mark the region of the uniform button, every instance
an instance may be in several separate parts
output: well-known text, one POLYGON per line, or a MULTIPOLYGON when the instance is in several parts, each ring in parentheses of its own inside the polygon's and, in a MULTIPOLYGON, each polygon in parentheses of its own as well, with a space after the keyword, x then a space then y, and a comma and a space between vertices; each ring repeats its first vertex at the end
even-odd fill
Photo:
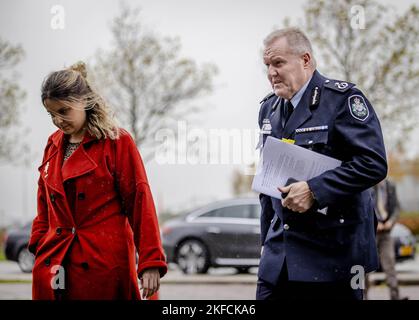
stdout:
POLYGON ((284 230, 289 230, 289 225, 288 224, 284 224, 284 230))
POLYGON ((342 217, 339 221, 342 225, 345 221, 342 217))
POLYGON ((313 140, 309 140, 308 143, 309 144, 313 144, 313 140))
POLYGON ((79 193, 78 194, 78 200, 84 200, 85 198, 85 193, 81 192, 79 193))
POLYGON ((81 265, 84 270, 87 270, 89 267, 88 263, 86 262, 82 262, 81 265))
POLYGON ((74 234, 76 233, 76 229, 74 226, 71 231, 73 235, 74 234))
POLYGON ((271 223, 273 223, 274 219, 275 218, 271 219, 271 223))
POLYGON ((57 235, 61 235, 62 231, 62 228, 58 227, 56 229, 56 233, 57 235))
POLYGON ((55 201, 55 196, 52 192, 50 195, 51 202, 54 203, 55 201))
POLYGON ((327 79, 326 81, 325 79, 325 83, 329 83, 331 81, 327 79))
POLYGON ((46 266, 49 266, 51 262, 50 258, 48 258, 50 257, 46 258, 44 262, 46 266))

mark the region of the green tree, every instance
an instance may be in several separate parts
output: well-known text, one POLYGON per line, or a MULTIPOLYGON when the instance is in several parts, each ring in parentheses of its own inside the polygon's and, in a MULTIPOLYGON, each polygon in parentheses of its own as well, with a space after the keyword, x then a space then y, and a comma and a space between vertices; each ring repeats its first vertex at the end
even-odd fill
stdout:
POLYGON ((27 150, 27 146, 21 141, 22 130, 19 126, 19 119, 21 111, 21 106, 26 94, 20 87, 17 81, 17 76, 13 71, 15 66, 20 62, 24 55, 24 49, 19 45, 13 45, 7 41, 0 38, 0 127, 0 162, 9 161, 20 163, 26 159, 22 156, 27 150))
POLYGON ((316 55, 319 59, 319 69, 329 76, 355 83, 367 96, 379 115, 386 139, 387 148, 391 151, 396 152, 405 151, 407 146, 411 143, 412 131, 419 123, 419 8, 414 5, 401 15, 397 14, 393 8, 372 0, 322 0, 320 1, 308 1, 304 8, 304 19, 300 25, 305 29, 314 45, 316 55), (365 26, 361 24, 365 18, 365 26))
POLYGON ((210 63, 199 67, 194 60, 182 57, 180 53, 181 45, 178 38, 161 37, 148 30, 141 22, 139 9, 133 9, 123 4, 120 14, 113 20, 111 27, 113 38, 112 49, 105 51, 99 51, 96 56, 96 62, 94 68, 94 81, 104 94, 105 97, 118 112, 118 117, 132 134, 137 145, 142 147, 142 152, 145 162, 151 158, 156 144, 154 140, 156 132, 162 129, 172 129, 176 132, 177 121, 185 119, 190 115, 195 113, 198 109, 191 104, 192 100, 203 94, 211 92, 213 88, 213 78, 217 72, 216 67, 210 63))

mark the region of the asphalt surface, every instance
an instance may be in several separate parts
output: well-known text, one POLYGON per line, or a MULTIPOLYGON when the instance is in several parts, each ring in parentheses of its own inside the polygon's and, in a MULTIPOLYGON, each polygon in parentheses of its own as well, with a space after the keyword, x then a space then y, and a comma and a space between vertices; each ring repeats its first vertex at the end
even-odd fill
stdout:
MULTIPOLYGON (((229 268, 210 269, 208 275, 203 275, 185 276, 174 267, 176 266, 171 266, 169 272, 161 281, 161 288, 159 294, 160 300, 195 300, 199 299, 218 300, 254 300, 256 290, 257 268, 251 269, 249 274, 237 274, 235 269, 229 268)), ((27 300, 31 299, 31 274, 25 274, 21 272, 16 263, 7 261, 0 263, 0 300, 27 300)), ((402 296, 406 296, 413 300, 419 300, 419 257, 414 261, 409 261, 397 265, 398 275, 401 283, 400 290, 402 296)), ((373 286, 370 290, 369 299, 374 300, 385 300, 389 299, 389 291, 385 284, 381 282, 384 278, 384 274, 380 273, 375 273, 371 275, 373 281, 381 284, 373 286)))

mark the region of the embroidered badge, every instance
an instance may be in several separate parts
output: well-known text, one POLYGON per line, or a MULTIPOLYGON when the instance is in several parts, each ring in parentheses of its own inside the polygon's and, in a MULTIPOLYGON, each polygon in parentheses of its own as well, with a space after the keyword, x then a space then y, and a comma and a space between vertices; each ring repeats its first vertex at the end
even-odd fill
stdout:
POLYGON ((353 95, 349 97, 348 102, 349 107, 351 115, 356 119, 361 121, 365 121, 369 115, 369 110, 365 101, 363 97, 359 95, 353 95))
POLYGON ((264 118, 263 123, 261 130, 261 134, 271 134, 272 127, 269 119, 265 119, 264 118))
POLYGON ((313 90, 312 92, 310 106, 314 106, 318 104, 319 100, 319 88, 317 85, 313 90))

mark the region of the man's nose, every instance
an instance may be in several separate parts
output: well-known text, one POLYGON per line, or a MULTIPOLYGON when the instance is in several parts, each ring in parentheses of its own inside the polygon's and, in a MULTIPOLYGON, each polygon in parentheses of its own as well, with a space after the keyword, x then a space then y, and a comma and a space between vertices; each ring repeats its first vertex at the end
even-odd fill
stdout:
POLYGON ((278 74, 276 69, 272 66, 270 65, 268 68, 268 74, 270 77, 277 76, 277 74, 278 74))

